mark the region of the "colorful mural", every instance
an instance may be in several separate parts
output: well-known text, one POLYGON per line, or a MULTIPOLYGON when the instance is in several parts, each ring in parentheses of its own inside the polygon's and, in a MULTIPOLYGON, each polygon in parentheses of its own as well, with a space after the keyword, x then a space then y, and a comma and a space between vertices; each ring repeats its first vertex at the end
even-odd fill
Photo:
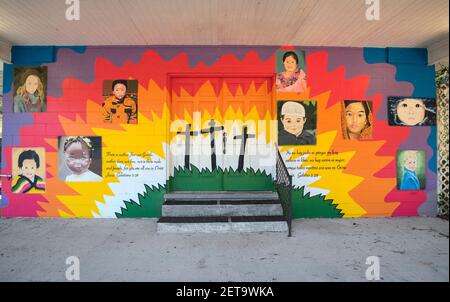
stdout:
POLYGON ((12 191, 12 180, 2 179, 1 217, 81 217, 85 218, 160 217, 164 193, 179 190, 273 190, 275 156, 281 124, 292 135, 299 136, 300 130, 290 124, 298 115, 305 130, 313 131, 314 142, 294 144, 285 142, 279 146, 287 167, 293 177, 293 218, 312 217, 357 217, 435 215, 436 209, 436 126, 390 126, 388 116, 388 97, 434 98, 434 68, 422 63, 422 49, 402 49, 402 60, 397 60, 396 49, 317 48, 311 47, 53 47, 45 48, 15 47, 12 52, 14 65, 4 65, 4 115, 2 171, 10 175, 16 160, 13 156, 16 148, 45 148, 45 193, 17 194, 12 191), (45 66, 48 74, 45 112, 14 113, 13 69, 22 66, 45 66), (397 162, 398 150, 422 150, 423 160, 420 169, 421 187, 417 190, 402 190, 397 187, 400 166, 397 162), (295 64, 303 71, 300 89, 276 89, 281 84, 279 74, 281 54, 288 54, 284 60, 295 58, 291 52, 302 58, 295 64), (354 124, 344 116, 344 100, 360 100, 347 108, 356 114, 367 104, 366 120, 354 124), (358 126, 362 139, 350 139, 344 132, 358 126), (80 142, 74 150, 63 147, 69 139, 80 142), (89 181, 77 174, 84 162, 84 172, 91 171, 89 181), (94 141, 100 145, 91 150, 94 141), (363 132, 370 124, 370 133, 363 132))

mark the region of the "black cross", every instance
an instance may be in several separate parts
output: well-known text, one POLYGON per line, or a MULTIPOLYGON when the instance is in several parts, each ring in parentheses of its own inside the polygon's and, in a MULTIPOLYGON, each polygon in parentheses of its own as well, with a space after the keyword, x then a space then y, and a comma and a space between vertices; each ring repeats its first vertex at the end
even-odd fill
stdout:
POLYGON ((227 138, 227 134, 224 130, 223 135, 223 154, 226 154, 226 144, 227 138))
POLYGON ((256 137, 255 134, 248 134, 247 131, 247 126, 244 125, 242 131, 242 135, 234 136, 234 139, 241 139, 241 145, 239 159, 238 167, 238 171, 242 171, 244 166, 244 160, 246 143, 248 138, 254 138, 256 137))
POLYGON ((196 136, 198 135, 198 131, 191 131, 191 124, 187 124, 186 127, 186 131, 182 132, 183 131, 178 131, 177 134, 181 134, 185 136, 185 168, 188 169, 190 168, 190 144, 191 136, 196 136))
POLYGON ((225 126, 221 126, 215 127, 215 121, 213 120, 209 120, 211 121, 207 124, 211 127, 204 129, 202 129, 201 132, 202 134, 209 133, 210 135, 211 155, 211 161, 212 171, 216 170, 217 167, 216 162, 215 142, 215 137, 214 133, 217 131, 223 131, 225 126))

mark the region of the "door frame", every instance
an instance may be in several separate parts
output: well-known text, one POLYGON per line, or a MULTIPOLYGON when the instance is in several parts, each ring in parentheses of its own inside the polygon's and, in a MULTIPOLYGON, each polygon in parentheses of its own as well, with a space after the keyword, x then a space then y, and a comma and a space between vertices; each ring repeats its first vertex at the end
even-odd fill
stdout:
POLYGON ((167 192, 173 192, 173 188, 171 188, 170 180, 170 169, 172 158, 170 155, 170 125, 172 121, 172 80, 176 78, 218 78, 222 79, 231 78, 265 78, 270 80, 271 98, 270 115, 273 116, 274 112, 276 112, 277 108, 275 83, 276 79, 276 73, 235 73, 237 72, 229 73, 224 72, 220 73, 210 73, 182 72, 170 72, 166 74, 167 100, 167 104, 169 111, 168 117, 166 125, 166 140, 168 143, 167 145, 169 149, 166 153, 167 154, 166 163, 166 174, 167 180, 166 182, 167 192))

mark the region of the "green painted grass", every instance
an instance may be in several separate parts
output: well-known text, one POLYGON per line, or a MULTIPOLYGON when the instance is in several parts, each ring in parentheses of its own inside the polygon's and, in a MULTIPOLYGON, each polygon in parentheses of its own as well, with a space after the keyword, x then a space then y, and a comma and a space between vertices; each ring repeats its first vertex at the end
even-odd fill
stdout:
MULTIPOLYGON (((273 180, 271 176, 262 171, 250 169, 241 172, 230 169, 219 169, 216 171, 200 170, 192 165, 190 170, 180 169, 175 173, 176 177, 171 177, 171 181, 183 175, 179 180, 184 182, 179 186, 184 186, 185 190, 191 191, 195 188, 201 190, 205 184, 205 179, 209 177, 214 178, 220 176, 227 175, 231 177, 230 185, 233 185, 234 190, 255 190, 255 183, 261 186, 261 190, 265 190, 269 187, 274 190, 273 180)), ((300 188, 294 188, 292 194, 293 213, 293 218, 340 218, 344 215, 331 200, 322 195, 310 196, 310 194, 304 194, 304 187, 300 188)), ((124 201, 126 207, 122 207, 120 213, 116 213, 116 218, 157 218, 161 217, 161 210, 167 190, 165 185, 161 185, 157 187, 145 185, 146 192, 137 195, 137 202, 132 199, 124 201)), ((280 191, 281 195, 286 195, 285 191, 280 191)))
POLYGON ((293 189, 292 201, 293 207, 293 218, 342 218, 344 214, 341 210, 337 209, 337 205, 333 204, 333 200, 327 199, 325 195, 320 195, 310 196, 310 194, 304 194, 304 187, 293 189))

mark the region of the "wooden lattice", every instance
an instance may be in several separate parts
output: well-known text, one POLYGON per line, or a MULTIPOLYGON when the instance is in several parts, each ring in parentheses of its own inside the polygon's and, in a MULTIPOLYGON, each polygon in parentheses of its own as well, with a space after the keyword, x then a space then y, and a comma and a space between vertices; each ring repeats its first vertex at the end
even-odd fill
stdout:
POLYGON ((437 89, 438 125, 438 194, 438 210, 439 216, 448 218, 449 214, 449 79, 448 66, 442 66, 437 73, 436 81, 437 89))

